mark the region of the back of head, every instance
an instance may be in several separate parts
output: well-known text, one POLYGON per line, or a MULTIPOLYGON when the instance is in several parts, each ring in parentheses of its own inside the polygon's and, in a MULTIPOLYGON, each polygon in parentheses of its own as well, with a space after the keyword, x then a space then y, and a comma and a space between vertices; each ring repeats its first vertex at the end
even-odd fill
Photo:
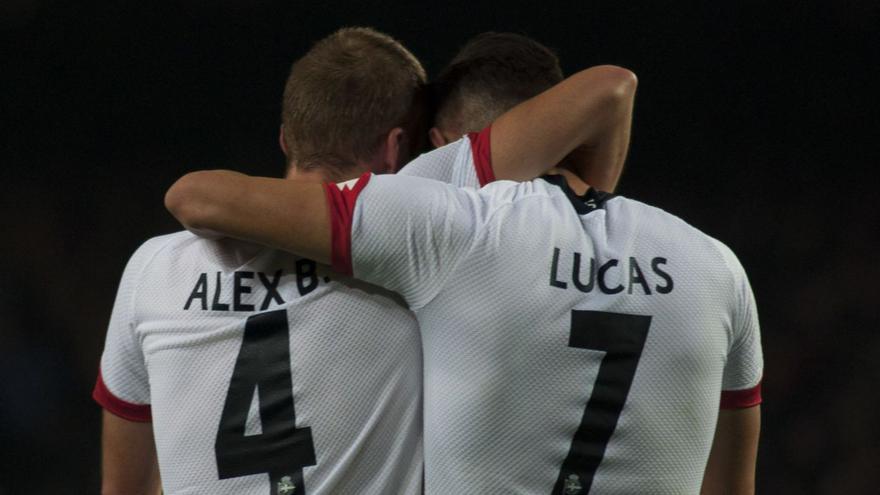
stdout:
MULTIPOLYGON (((308 53, 293 64, 284 92, 282 107, 282 140, 288 156, 288 164, 303 170, 320 169, 329 177, 346 178, 360 165, 374 161, 389 131, 397 127, 403 128, 410 145, 424 135, 424 128, 419 121, 425 116, 420 108, 426 77, 423 67, 413 54, 391 37, 370 28, 355 27, 341 29, 316 43, 308 53)), ((399 160, 408 160, 408 154, 405 150, 399 160)))
POLYGON ((476 36, 467 43, 441 73, 432 85, 434 102, 436 110, 435 126, 457 136, 467 132, 479 131, 507 110, 555 85, 564 78, 558 58, 551 50, 534 40, 520 34, 487 32, 476 36))

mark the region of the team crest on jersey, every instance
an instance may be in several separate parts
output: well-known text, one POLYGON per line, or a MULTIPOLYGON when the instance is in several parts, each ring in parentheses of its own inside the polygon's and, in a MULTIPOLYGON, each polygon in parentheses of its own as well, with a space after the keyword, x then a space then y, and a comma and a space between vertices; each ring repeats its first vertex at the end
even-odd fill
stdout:
POLYGON ((577 495, 581 493, 582 487, 578 475, 574 474, 570 474, 564 482, 563 494, 568 495, 577 495))
POLYGON ((296 487, 290 476, 283 476, 277 484, 277 495, 291 495, 295 493, 296 487))

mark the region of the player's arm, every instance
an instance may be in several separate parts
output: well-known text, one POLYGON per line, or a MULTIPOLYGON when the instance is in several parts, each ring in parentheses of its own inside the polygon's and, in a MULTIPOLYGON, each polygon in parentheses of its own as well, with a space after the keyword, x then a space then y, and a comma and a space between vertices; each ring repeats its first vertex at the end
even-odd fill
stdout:
POLYGON ((760 429, 760 406, 736 409, 724 409, 720 411, 713 443, 705 473, 701 493, 703 495, 744 495, 753 494, 755 489, 755 470, 760 429))
POLYGON ((567 157, 566 163, 586 182, 602 190, 613 191, 622 172, 629 142, 637 78, 631 71, 620 67, 605 65, 590 68, 574 74, 549 90, 518 105, 498 118, 491 126, 491 165, 496 179, 529 180, 540 175, 567 157))
POLYGON ((325 264, 330 263, 331 239, 328 204, 322 184, 270 178, 255 177, 224 170, 190 172, 174 183, 165 196, 165 207, 189 230, 198 234, 219 234, 295 253, 325 264))
POLYGON ((735 255, 725 246, 717 243, 731 273, 731 336, 722 378, 719 416, 712 448, 706 469, 702 491, 703 494, 754 494, 756 460, 760 431, 760 405, 762 401, 763 356, 760 338, 760 328, 754 296, 744 270, 735 255))
POLYGON ((156 495, 161 493, 161 487, 152 427, 151 422, 137 422, 126 420, 104 410, 103 415, 102 440, 102 495, 156 495))
POLYGON ((135 304, 138 282, 142 273, 156 252, 163 245, 161 240, 153 239, 145 243, 136 251, 127 264, 119 285, 109 323, 99 373, 91 396, 103 409, 102 444, 102 494, 159 494, 159 479, 155 447, 153 438, 149 378, 143 352, 136 331, 138 319, 135 304))
POLYGON ((301 255, 332 266, 339 273, 350 275, 397 292, 413 307, 428 301, 439 288, 456 262, 470 247, 481 217, 485 212, 476 194, 435 181, 412 177, 374 176, 366 174, 342 190, 334 184, 305 183, 297 181, 251 177, 223 171, 202 171, 186 175, 173 185, 166 195, 166 207, 188 229, 210 231, 301 255))

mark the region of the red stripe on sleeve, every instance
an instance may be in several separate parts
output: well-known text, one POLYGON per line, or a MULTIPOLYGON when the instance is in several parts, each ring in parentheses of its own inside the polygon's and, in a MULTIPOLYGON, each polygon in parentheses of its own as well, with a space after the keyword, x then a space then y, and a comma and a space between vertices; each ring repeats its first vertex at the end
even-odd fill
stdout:
POLYGON ((752 407, 762 403, 761 381, 755 386, 748 389, 738 390, 722 391, 720 407, 723 409, 732 409, 752 407))
POLYGON ((136 404, 130 403, 119 398, 112 394, 106 386, 99 370, 98 377, 92 395, 93 399, 105 409, 115 415, 127 420, 138 422, 152 422, 151 408, 150 404, 136 404))
POLYGON ((334 271, 341 274, 351 276, 353 272, 351 254, 351 235, 354 207, 359 194, 369 181, 371 174, 367 172, 359 177, 351 189, 347 184, 340 189, 339 185, 332 183, 325 183, 324 186, 330 214, 331 230, 331 264, 334 271))
POLYGON ((491 132, 491 124, 478 133, 468 133, 467 136, 470 140, 473 159, 477 177, 481 187, 486 185, 496 180, 492 167, 491 158, 491 142, 490 138, 491 132))

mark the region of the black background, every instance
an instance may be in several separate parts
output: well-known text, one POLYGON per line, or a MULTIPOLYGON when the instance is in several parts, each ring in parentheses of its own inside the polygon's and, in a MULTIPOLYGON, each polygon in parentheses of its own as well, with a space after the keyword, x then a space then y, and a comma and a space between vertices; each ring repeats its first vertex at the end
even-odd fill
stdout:
POLYGON ((200 168, 229 168, 260 175, 279 175, 283 164, 277 141, 280 96, 290 63, 318 39, 344 25, 371 25, 398 38, 435 74, 469 36, 488 30, 527 33, 558 51, 567 72, 599 63, 620 64, 636 72, 640 80, 628 167, 618 192, 673 212, 734 248, 750 275, 761 315, 766 368, 758 487, 762 493, 870 493, 880 480, 877 392, 880 381, 878 322, 878 210, 870 170, 878 161, 878 34, 880 4, 869 0, 826 2, 703 2, 697 5, 622 2, 561 4, 394 3, 365 0, 352 4, 188 0, 167 4, 126 0, 98 3, 39 0, 4 0, 0 6, 0 155, 2 159, 0 289, 0 493, 96 493, 99 485, 99 408, 89 399, 116 287, 127 258, 145 238, 179 229, 161 205, 165 189, 184 172, 200 168))

